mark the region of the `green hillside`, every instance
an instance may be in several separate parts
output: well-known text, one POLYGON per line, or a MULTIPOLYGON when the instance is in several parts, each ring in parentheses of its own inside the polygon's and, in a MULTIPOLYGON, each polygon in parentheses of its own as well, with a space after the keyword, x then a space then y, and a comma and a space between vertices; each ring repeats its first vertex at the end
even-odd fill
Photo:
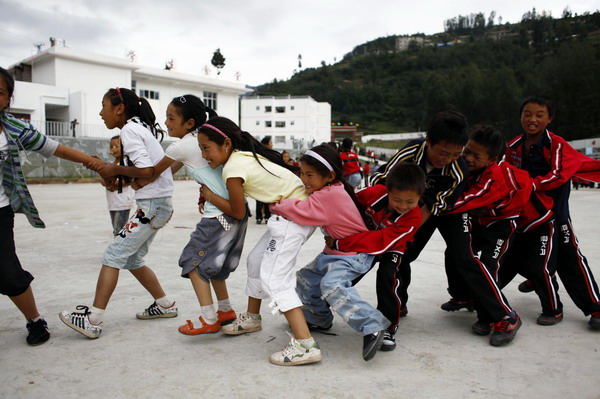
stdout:
POLYGON ((557 116, 550 129, 570 139, 600 136, 600 12, 572 15, 566 9, 561 19, 555 19, 545 13, 538 14, 535 10, 526 13, 519 24, 495 24, 493 16, 486 18, 482 13, 458 17, 445 21, 445 32, 430 36, 416 35, 410 37, 394 36, 378 39, 358 46, 338 63, 300 71, 287 81, 275 81, 256 88, 259 95, 309 95, 318 101, 330 102, 332 109, 332 121, 345 123, 358 122, 365 133, 409 132, 425 129, 433 113, 448 107, 454 107, 464 113, 472 124, 483 122, 495 124, 509 138, 520 131, 518 108, 522 98, 532 94, 548 95, 557 103, 557 116), (409 43, 403 50, 397 46, 400 42, 409 43))

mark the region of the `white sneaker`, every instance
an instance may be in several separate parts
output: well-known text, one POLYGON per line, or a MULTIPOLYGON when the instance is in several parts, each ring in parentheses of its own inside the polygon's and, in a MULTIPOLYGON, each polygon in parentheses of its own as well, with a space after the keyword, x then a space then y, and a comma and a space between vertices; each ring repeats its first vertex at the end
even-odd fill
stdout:
POLYGON ((178 310, 174 302, 170 307, 166 308, 159 305, 155 302, 154 302, 141 313, 137 313, 136 316, 139 319, 145 319, 168 318, 172 318, 178 316, 178 310))
POLYGON ((320 361, 322 358, 319 344, 315 341, 309 349, 305 347, 293 337, 290 334, 291 340, 287 347, 282 350, 282 351, 274 353, 270 356, 270 362, 277 365, 284 366, 292 366, 313 363, 320 361))
POLYGON ((247 333, 257 332, 262 330, 262 319, 260 315, 255 316, 251 315, 246 311, 238 316, 232 323, 222 326, 221 331, 228 335, 238 335, 242 334, 247 333))
POLYGON ((95 339, 99 337, 102 331, 102 323, 95 325, 90 322, 89 317, 90 313, 88 306, 78 305, 75 310, 83 310, 83 312, 73 312, 63 311, 59 313, 59 317, 63 323, 78 332, 92 339, 95 339))

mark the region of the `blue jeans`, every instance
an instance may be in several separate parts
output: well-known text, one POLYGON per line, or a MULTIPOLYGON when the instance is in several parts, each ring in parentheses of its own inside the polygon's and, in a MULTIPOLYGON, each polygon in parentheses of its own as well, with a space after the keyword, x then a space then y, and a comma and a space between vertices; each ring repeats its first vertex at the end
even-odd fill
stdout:
POLYGON ((308 323, 323 327, 331 325, 333 318, 332 310, 336 312, 355 330, 365 335, 386 329, 390 325, 390 321, 378 310, 362 299, 352 283, 355 278, 364 274, 370 269, 374 256, 363 253, 352 255, 328 255, 321 253, 309 264, 297 272, 297 292, 303 303, 303 312, 308 323))

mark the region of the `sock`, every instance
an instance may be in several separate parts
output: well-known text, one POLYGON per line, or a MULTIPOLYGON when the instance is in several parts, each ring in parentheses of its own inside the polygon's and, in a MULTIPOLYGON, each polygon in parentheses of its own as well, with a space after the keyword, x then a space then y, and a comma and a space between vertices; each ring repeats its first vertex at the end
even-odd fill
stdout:
POLYGON ((171 300, 166 296, 164 296, 164 297, 156 299, 155 302, 160 306, 164 308, 169 308, 173 306, 175 302, 171 300))
POLYGON ((213 304, 205 306, 201 306, 201 315, 204 321, 208 324, 215 324, 217 321, 217 314, 214 308, 213 304))
POLYGON ((260 320, 261 318, 260 314, 256 314, 248 312, 246 312, 248 316, 252 318, 253 319, 260 320))
POLYGON ((91 312, 88 316, 90 322, 95 325, 102 323, 105 310, 106 309, 102 309, 91 306, 91 312))
POLYGON ((33 322, 38 322, 36 321, 41 320, 44 318, 40 315, 35 318, 30 320, 33 322))
POLYGON ((218 310, 223 312, 227 312, 231 310, 232 310, 231 304, 229 298, 226 299, 218 301, 218 310))
POLYGON ((297 340, 303 347, 308 349, 309 348, 315 343, 314 339, 312 336, 306 339, 297 339, 297 340))

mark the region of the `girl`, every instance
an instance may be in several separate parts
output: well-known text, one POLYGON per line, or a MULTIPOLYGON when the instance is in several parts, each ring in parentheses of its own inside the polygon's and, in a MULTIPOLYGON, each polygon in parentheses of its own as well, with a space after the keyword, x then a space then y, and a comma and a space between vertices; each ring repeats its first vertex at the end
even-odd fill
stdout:
MULTIPOLYGON (((294 365, 318 362, 322 359, 319 345, 311 336, 302 311, 302 303, 295 291, 296 281, 293 270, 300 247, 315 230, 313 226, 302 226, 273 214, 267 225, 268 229, 248 256, 247 264, 248 272, 247 292, 249 296, 248 310, 232 323, 222 328, 223 333, 234 335, 261 330, 260 308, 262 299, 271 298, 270 306, 274 313, 281 311, 285 316, 294 335, 285 350, 272 354, 269 361, 279 365, 294 365)), ((223 176, 229 195, 229 201, 205 186, 201 187, 203 196, 225 213, 241 220, 246 213, 245 195, 266 203, 273 203, 285 198, 306 199, 307 195, 300 179, 292 172, 293 168, 284 163, 279 153, 262 145, 247 132, 243 131, 229 119, 219 117, 211 119, 200 128, 198 138, 204 157, 213 169, 223 165, 223 176)))
MULTIPOLYGON (((374 255, 363 253, 337 251, 325 246, 323 253, 297 273, 298 286, 297 291, 303 302, 303 312, 312 330, 326 330, 331 327, 333 318, 332 311, 336 311, 352 328, 363 334, 363 358, 368 361, 373 358, 383 342, 385 329, 390 325, 390 321, 379 311, 362 299, 353 285, 353 280, 368 272, 374 260, 374 255)), ((306 192, 310 196, 307 200, 285 199, 271 206, 273 212, 295 222, 305 225, 321 225, 326 235, 338 239, 367 231, 366 225, 362 218, 363 213, 351 185, 343 180, 342 161, 337 152, 327 145, 320 145, 306 152, 300 160, 301 176, 306 192), (331 204, 335 204, 336 212, 331 212, 331 204)))
MULTIPOLYGON (((145 265, 144 258, 155 235, 169 220, 172 214, 172 201, 173 181, 171 172, 168 168, 155 181, 136 191, 135 196, 138 209, 123 229, 105 251, 92 309, 79 305, 76 312, 63 311, 58 316, 68 326, 90 338, 98 338, 102 330, 104 312, 118 281, 120 268, 129 270, 155 300, 147 309, 135 316, 140 319, 168 318, 177 316, 177 309, 174 302, 167 297, 153 271, 145 265)), ((130 89, 109 89, 103 98, 100 115, 108 129, 119 128, 123 148, 122 155, 128 157, 133 166, 126 166, 92 161, 87 166, 101 174, 105 179, 116 176, 149 177, 153 175, 153 167, 163 158, 164 152, 156 136, 163 133, 155 122, 155 116, 147 100, 141 99, 130 89)))
MULTIPOLYGON (((189 319, 179 328, 179 332, 189 335, 219 332, 222 326, 229 323, 237 317, 231 306, 225 281, 229 274, 237 268, 243 247, 247 225, 247 217, 238 220, 224 214, 211 203, 201 203, 203 215, 179 259, 179 265, 182 269, 182 277, 190 279, 201 308, 200 325, 197 329, 189 319), (218 300, 218 310, 215 312, 210 287, 211 282, 218 300)), ((142 187, 160 175, 166 168, 171 167, 172 172, 176 173, 182 165, 186 166, 188 172, 198 183, 207 185, 215 192, 228 199, 227 190, 221 176, 222 167, 212 169, 202 157, 195 132, 207 119, 207 114, 211 117, 217 116, 216 112, 204 104, 197 96, 185 95, 173 99, 167 108, 165 125, 167 126, 169 136, 182 139, 170 145, 166 152, 166 156, 155 166, 153 176, 149 179, 136 179, 134 185, 142 187)))
POLYGON ((54 155, 73 162, 84 163, 93 161, 92 157, 73 149, 61 145, 37 131, 31 124, 16 118, 8 112, 15 85, 14 79, 5 69, 0 67, 0 161, 2 168, 0 175, 0 238, 0 292, 10 298, 27 320, 28 335, 26 340, 29 345, 38 345, 47 341, 50 336, 47 324, 38 311, 30 283, 33 279, 32 275, 23 269, 16 254, 14 240, 14 213, 24 213, 33 227, 44 228, 44 224, 40 218, 27 187, 21 167, 19 150, 23 149, 37 152, 46 157, 54 155))
MULTIPOLYGON (((113 236, 116 236, 123 228, 129 219, 130 211, 133 205, 134 192, 130 184, 122 183, 122 192, 119 192, 118 187, 117 187, 109 181, 102 179, 101 184, 106 187, 106 194, 109 211, 113 229, 113 236)), ((118 164, 122 158, 121 149, 121 141, 118 135, 111 138, 110 143, 110 148, 109 152, 114 158, 113 163, 118 164)))

